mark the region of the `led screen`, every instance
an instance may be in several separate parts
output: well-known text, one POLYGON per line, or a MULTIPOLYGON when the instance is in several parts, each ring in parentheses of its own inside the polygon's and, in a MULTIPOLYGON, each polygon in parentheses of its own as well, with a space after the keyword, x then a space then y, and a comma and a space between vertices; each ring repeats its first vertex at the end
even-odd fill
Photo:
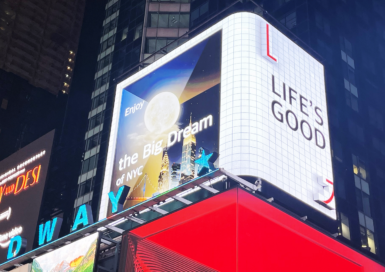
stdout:
POLYGON ((8 246, 11 238, 17 235, 21 236, 27 240, 27 244, 26 251, 32 250, 33 245, 44 187, 50 158, 52 145, 54 137, 54 130, 47 134, 0 162, 0 258, 0 262, 6 261, 8 246))
POLYGON ((124 207, 128 207, 173 187, 177 184, 195 176, 193 158, 197 158, 202 146, 211 152, 219 150, 219 158, 215 165, 234 174, 256 181, 267 182, 290 195, 290 199, 296 198, 331 218, 336 218, 329 132, 323 65, 259 16, 251 13, 238 13, 230 16, 193 38, 142 70, 118 84, 116 94, 99 219, 108 216, 108 194, 111 190, 116 192, 118 187, 124 184, 132 187, 124 207), (212 126, 202 129, 195 124, 195 134, 191 133, 195 123, 212 115, 212 126), (185 149, 186 135, 193 135, 197 142, 194 148, 185 149), (179 178, 173 179, 180 163, 179 178), (191 115, 191 129, 187 129, 191 115))
POLYGON ((70 244, 48 253, 42 256, 35 258, 32 265, 32 272, 60 272, 64 271, 69 272, 92 272, 94 269, 95 260, 97 249, 99 234, 95 233, 70 244))
POLYGON ((203 151, 210 152, 218 152, 219 130, 220 76, 220 53, 221 33, 218 32, 177 57, 137 80, 124 85, 121 92, 118 126, 116 137, 116 145, 113 156, 110 191, 116 192, 120 186, 126 185, 131 188, 124 204, 125 209, 171 189, 196 177, 199 170, 195 162, 203 151))

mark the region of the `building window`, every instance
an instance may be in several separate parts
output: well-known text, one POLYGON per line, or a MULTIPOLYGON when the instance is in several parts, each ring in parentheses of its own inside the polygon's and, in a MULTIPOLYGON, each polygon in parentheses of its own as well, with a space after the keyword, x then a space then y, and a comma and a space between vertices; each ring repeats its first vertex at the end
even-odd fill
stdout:
POLYGON ((364 135, 364 131, 362 127, 358 125, 353 121, 352 120, 348 120, 348 124, 349 132, 351 133, 354 138, 361 142, 364 142, 365 140, 364 135))
POLYGON ((373 147, 379 152, 383 155, 385 156, 385 146, 384 142, 380 141, 377 137, 373 136, 372 141, 373 147))
POLYGON ((95 155, 89 158, 84 161, 83 160, 82 169, 82 174, 86 173, 95 168, 97 163, 98 154, 95 155))
POLYGON ((353 60, 352 46, 350 42, 345 38, 344 37, 340 37, 341 55, 342 59, 352 68, 355 69, 354 58, 353 60))
POLYGON ((90 130, 99 125, 102 123, 102 113, 103 112, 99 113, 89 119, 89 125, 88 130, 90 130))
POLYGON ((209 2, 207 1, 195 9, 191 12, 191 20, 194 21, 198 19, 200 17, 207 14, 209 10, 209 2))
POLYGON ((361 212, 358 212, 359 217, 360 229, 361 239, 361 243, 362 247, 367 249, 374 254, 376 254, 375 238, 374 229, 373 219, 365 215, 361 212))
POLYGON ((116 19, 118 18, 114 19, 108 23, 104 25, 103 30, 103 35, 104 35, 110 32, 110 31, 115 29, 117 25, 117 20, 119 19, 116 19))
POLYGON ((324 17, 321 13, 317 12, 316 12, 315 16, 316 22, 316 26, 326 34, 329 36, 331 35, 330 24, 328 19, 324 17))
POLYGON ((111 62, 112 64, 113 55, 112 53, 110 54, 98 61, 97 71, 98 71, 104 68, 110 64, 111 62))
POLYGON ((91 137, 86 140, 85 149, 87 151, 99 145, 100 133, 97 134, 91 137))
POLYGON ((297 15, 296 11, 293 11, 293 12, 286 14, 283 19, 280 20, 281 23, 285 25, 288 29, 290 29, 294 28, 297 24, 297 15))
POLYGON ((376 71, 375 64, 372 60, 372 59, 368 54, 362 53, 362 62, 363 66, 365 69, 366 70, 372 73, 372 74, 376 74, 376 71))
POLYGON ((317 43, 318 51, 319 51, 321 55, 325 56, 326 61, 332 62, 330 61, 333 60, 333 51, 329 46, 329 45, 322 41, 323 40, 317 39, 317 43))
POLYGON ((114 13, 118 10, 119 6, 118 7, 119 2, 118 2, 114 4, 106 10, 106 16, 105 16, 106 18, 113 14, 114 13))
POLYGON ((365 161, 361 158, 360 158, 352 153, 353 169, 354 174, 365 180, 367 180, 367 174, 365 161))
POLYGON ((97 89, 104 85, 108 83, 109 79, 110 72, 106 73, 101 76, 95 80, 95 89, 97 89))
POLYGON ((169 13, 168 14, 164 13, 152 13, 151 12, 149 20, 150 18, 149 26, 151 27, 168 28, 188 28, 189 26, 189 14, 169 13))
POLYGON ((343 162, 343 150, 341 145, 339 141, 335 140, 332 143, 332 153, 334 158, 340 162, 343 162))
POLYGON ((114 35, 108 39, 101 44, 101 48, 100 52, 106 51, 105 50, 113 45, 115 40, 115 35, 114 35))
POLYGON ((341 223, 340 228, 341 228, 340 230, 343 237, 349 240, 351 239, 350 236, 349 218, 342 213, 339 213, 340 225, 341 223))
POLYGON ((369 106, 369 110, 368 108, 369 114, 369 120, 371 125, 372 125, 381 131, 383 131, 383 118, 380 112, 369 106))
POLYGON ((138 25, 135 29, 134 38, 133 41, 134 39, 134 41, 139 38, 142 37, 143 28, 143 24, 138 25))
POLYGON ((80 197, 92 191, 94 186, 94 183, 92 179, 89 179, 79 185, 78 194, 77 198, 78 197, 80 197))
POLYGON ((125 40, 127 38, 128 32, 128 28, 125 28, 124 30, 123 28, 121 41, 125 40))
POLYGON ((104 92, 100 94, 92 99, 92 108, 90 109, 94 109, 103 104, 106 100, 106 92, 104 92))
MULTIPOLYGON (((174 41, 176 40, 172 38, 148 38, 146 42, 145 53, 147 53, 151 54, 158 51, 162 48, 163 48, 167 45, 168 45, 174 41)), ((164 49, 165 53, 171 51, 185 42, 188 39, 181 39, 176 42, 172 44, 164 49)))
POLYGON ((363 179, 355 175, 354 177, 356 189, 356 193, 357 203, 359 210, 363 211, 364 215, 371 216, 370 202, 370 197, 369 184, 363 179))

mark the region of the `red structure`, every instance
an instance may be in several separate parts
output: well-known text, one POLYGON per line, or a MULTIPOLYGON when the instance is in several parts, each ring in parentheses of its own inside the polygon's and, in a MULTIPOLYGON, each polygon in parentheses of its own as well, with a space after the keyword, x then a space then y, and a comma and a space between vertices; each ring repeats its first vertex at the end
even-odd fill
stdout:
POLYGON ((122 254, 120 260, 120 271, 177 271, 296 271, 329 272, 333 271, 366 272, 385 272, 385 267, 313 228, 240 188, 235 188, 171 214, 133 230, 123 236, 122 254))

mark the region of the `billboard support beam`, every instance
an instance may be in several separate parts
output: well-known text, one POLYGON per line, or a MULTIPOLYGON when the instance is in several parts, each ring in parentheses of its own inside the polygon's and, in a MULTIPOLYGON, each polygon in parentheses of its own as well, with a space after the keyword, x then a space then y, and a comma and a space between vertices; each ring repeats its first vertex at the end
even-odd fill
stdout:
POLYGON ((142 224, 146 223, 146 221, 135 217, 133 216, 127 216, 126 218, 137 223, 142 224))
POLYGON ((220 191, 218 190, 217 190, 206 185, 204 185, 203 183, 198 186, 214 194, 218 193, 220 191))
POLYGON ((123 230, 114 226, 106 225, 105 227, 110 230, 111 230, 120 234, 123 234, 125 230, 123 230))
POLYGON ((172 197, 174 199, 178 201, 187 205, 189 205, 193 203, 193 202, 190 201, 182 197, 180 197, 176 195, 172 197))
POLYGON ((154 211, 163 215, 169 214, 168 213, 168 212, 164 210, 157 207, 147 207, 150 209, 154 211))

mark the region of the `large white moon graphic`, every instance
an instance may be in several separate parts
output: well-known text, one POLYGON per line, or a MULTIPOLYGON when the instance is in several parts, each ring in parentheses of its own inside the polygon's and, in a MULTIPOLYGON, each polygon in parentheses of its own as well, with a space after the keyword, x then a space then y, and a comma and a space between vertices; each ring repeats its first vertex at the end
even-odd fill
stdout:
POLYGON ((163 92, 154 96, 149 103, 146 109, 144 119, 145 124, 148 130, 155 133, 160 133, 172 127, 178 119, 180 111, 180 106, 178 98, 172 93, 168 92, 163 92))

